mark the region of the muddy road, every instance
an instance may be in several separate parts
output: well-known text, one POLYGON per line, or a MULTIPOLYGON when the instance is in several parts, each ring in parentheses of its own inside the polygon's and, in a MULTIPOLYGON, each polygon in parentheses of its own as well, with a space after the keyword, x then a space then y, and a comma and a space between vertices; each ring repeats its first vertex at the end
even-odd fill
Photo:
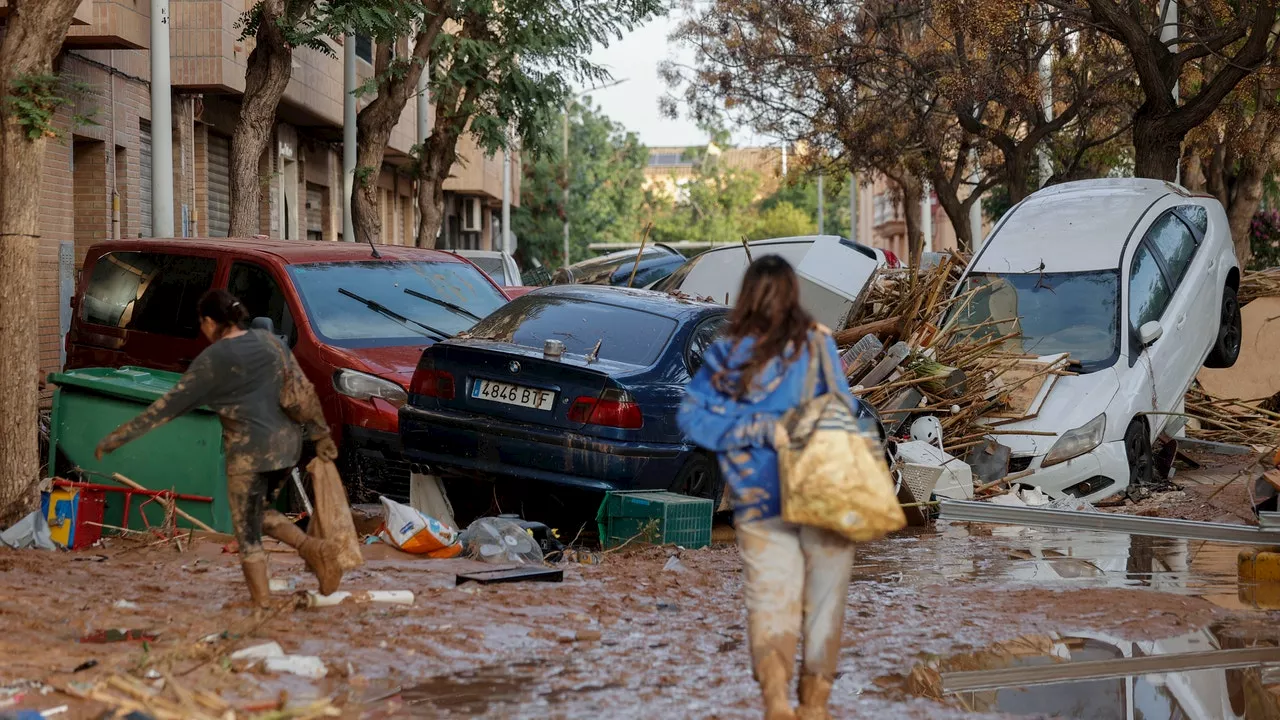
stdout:
MULTIPOLYGON (((566 564, 564 582, 455 587, 455 574, 478 566, 470 561, 414 559, 384 546, 366 546, 368 565, 348 577, 344 589, 411 590, 417 595, 412 607, 370 604, 283 611, 254 629, 237 603, 246 597, 236 559, 214 541, 201 541, 180 554, 171 546, 139 548, 115 539, 104 549, 78 553, 0 552, 0 704, 18 681, 37 681, 55 689, 45 695, 28 689, 14 708, 70 707, 66 717, 97 718, 104 706, 71 696, 115 673, 167 674, 184 689, 208 689, 241 710, 329 697, 345 717, 755 718, 760 713, 746 648, 739 561, 731 543, 697 551, 653 548, 607 554, 600 565, 566 564), (272 640, 288 653, 319 656, 328 671, 320 681, 265 671, 226 659, 232 651, 272 640), (97 643, 80 640, 112 628, 140 631, 155 639, 97 643), (678 552, 683 570, 663 570, 671 554, 678 552)), ((1279 645, 1274 615, 1241 601, 1236 582, 1236 547, 1123 535, 960 524, 944 525, 860 546, 850 593, 841 668, 831 703, 835 717, 895 718, 1012 717, 1055 712, 1065 717, 1278 718, 1268 656, 1233 660, 1229 669, 1130 676, 1124 663, 1146 656, 1279 645), (1098 660, 1120 660, 1110 675, 1085 681, 1000 685, 1010 668, 1098 660), (996 671, 979 690, 954 691, 953 672, 996 671), (1067 707, 1084 696, 1098 698, 1093 704, 1067 707)), ((314 583, 292 553, 272 552, 272 576, 308 590, 314 583)))

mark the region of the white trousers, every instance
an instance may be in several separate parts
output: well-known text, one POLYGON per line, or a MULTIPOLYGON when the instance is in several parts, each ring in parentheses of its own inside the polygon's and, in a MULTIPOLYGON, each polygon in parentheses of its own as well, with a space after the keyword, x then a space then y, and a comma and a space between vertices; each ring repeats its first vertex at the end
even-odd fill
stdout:
POLYGON ((854 544, 840 535, 815 528, 785 523, 779 517, 768 520, 744 523, 736 527, 737 542, 744 562, 746 603, 748 611, 748 637, 757 678, 761 662, 776 652, 792 668, 798 639, 803 636, 802 673, 832 678, 837 667, 849 584, 854 556, 854 544))

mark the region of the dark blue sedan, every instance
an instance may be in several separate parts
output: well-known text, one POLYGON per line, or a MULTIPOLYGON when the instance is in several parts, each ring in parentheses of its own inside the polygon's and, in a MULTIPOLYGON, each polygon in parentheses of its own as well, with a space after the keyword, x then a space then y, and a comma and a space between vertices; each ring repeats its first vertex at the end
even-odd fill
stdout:
POLYGON ((583 490, 660 489, 719 499, 722 485, 714 458, 684 441, 675 419, 686 385, 701 363, 702 353, 726 325, 728 308, 678 299, 664 293, 603 286, 568 285, 544 288, 509 302, 466 333, 425 350, 410 387, 409 403, 400 410, 400 432, 407 459, 443 473, 466 471, 544 482, 583 490))

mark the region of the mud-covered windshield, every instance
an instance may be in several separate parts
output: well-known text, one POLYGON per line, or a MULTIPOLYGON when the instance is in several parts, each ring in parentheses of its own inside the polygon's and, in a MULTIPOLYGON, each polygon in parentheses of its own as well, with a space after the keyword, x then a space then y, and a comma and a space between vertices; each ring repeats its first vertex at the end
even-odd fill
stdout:
POLYGON ((411 290, 457 306, 478 317, 483 317, 505 304, 506 298, 473 266, 457 262, 417 262, 361 261, 289 265, 289 273, 301 296, 313 328, 326 342, 347 347, 368 347, 422 343, 426 326, 448 336, 468 329, 476 322, 472 316, 408 294, 404 290, 411 290), (369 302, 392 312, 374 311, 369 302))
POLYGON ((962 298, 947 322, 957 330, 954 337, 971 342, 1007 338, 1002 349, 1010 352, 1042 356, 1068 352, 1084 373, 1111 367, 1118 357, 1120 345, 1119 276, 1116 270, 1064 273, 995 274, 979 273, 968 276, 961 290, 962 298))

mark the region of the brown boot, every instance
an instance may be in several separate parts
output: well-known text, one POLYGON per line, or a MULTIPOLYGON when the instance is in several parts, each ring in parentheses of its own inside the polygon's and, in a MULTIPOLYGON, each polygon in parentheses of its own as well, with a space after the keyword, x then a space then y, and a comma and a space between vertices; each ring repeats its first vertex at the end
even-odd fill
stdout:
POLYGON ((337 561, 337 547, 331 542, 311 537, 282 515, 275 513, 268 513, 263 522, 263 531, 269 536, 295 548, 319 583, 321 595, 329 595, 338 590, 343 572, 337 561))
POLYGON ((777 652, 769 652, 756 661, 755 676, 761 687, 765 708, 765 720, 796 720, 797 717, 791 705, 790 696, 790 683, 794 661, 789 661, 777 652))
POLYGON ((254 554, 242 559, 242 568, 253 606, 258 609, 264 609, 270 607, 269 579, 266 554, 254 554))
POLYGON ((797 714, 798 720, 832 720, 827 707, 833 683, 831 679, 822 675, 804 673, 801 677, 799 683, 799 706, 797 714))

